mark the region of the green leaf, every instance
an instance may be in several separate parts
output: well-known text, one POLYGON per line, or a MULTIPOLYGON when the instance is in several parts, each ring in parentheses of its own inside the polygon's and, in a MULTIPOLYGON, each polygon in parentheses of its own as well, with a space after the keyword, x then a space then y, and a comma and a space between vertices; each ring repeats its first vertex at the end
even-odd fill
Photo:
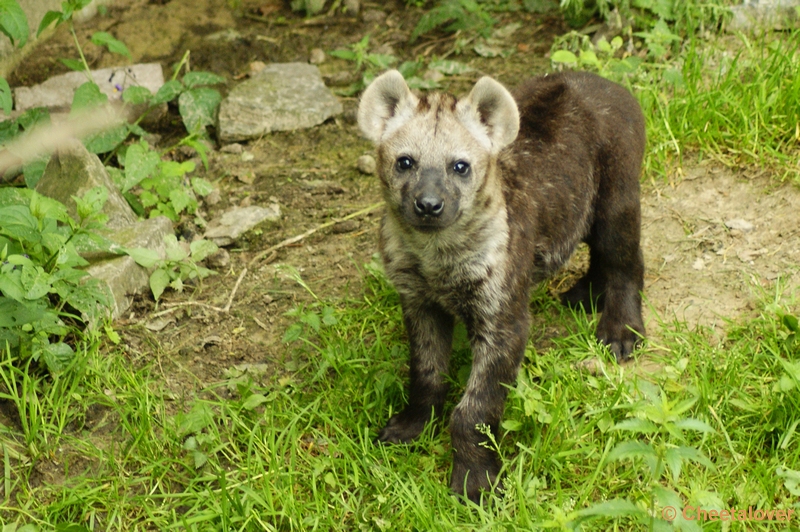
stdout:
POLYGON ((34 189, 44 173, 51 157, 45 156, 36 159, 24 165, 22 170, 26 186, 30 189, 34 189))
POLYGON ((23 265, 21 269, 20 281, 25 291, 24 298, 30 300, 35 300, 43 297, 49 293, 51 288, 50 275, 44 271, 43 267, 30 265, 23 265))
POLYGON ((639 418, 628 418, 614 425, 610 430, 622 430, 640 433, 653 433, 658 431, 658 427, 651 421, 639 418))
POLYGON ((242 405, 244 409, 249 410, 254 410, 255 408, 268 401, 268 398, 262 394, 253 393, 249 396, 242 405))
POLYGON ((191 257, 193 261, 199 262, 203 260, 207 257, 217 252, 219 248, 214 242, 203 239, 194 240, 190 245, 191 257))
POLYGON ((124 163, 125 167, 124 178, 122 185, 121 192, 126 192, 138 184, 144 179, 151 176, 156 170, 161 160, 158 153, 152 150, 144 143, 137 143, 129 146, 125 155, 125 159, 124 163))
POLYGON ((108 102, 108 97, 100 91, 99 86, 93 82, 85 82, 76 89, 73 98, 70 114, 74 116, 74 113, 79 110, 95 108, 108 102))
POLYGON ((170 102, 177 97, 183 92, 184 88, 183 84, 177 80, 170 80, 161 86, 153 98, 152 103, 154 105, 170 102))
POLYGON ((75 354, 72 348, 68 344, 61 342, 51 344, 47 344, 42 351, 41 355, 50 372, 55 373, 62 371, 67 367, 74 357, 75 354))
POLYGON ((159 255, 155 250, 143 248, 130 248, 124 250, 125 253, 132 257, 137 264, 147 269, 154 267, 159 260, 161 260, 159 255))
POLYGON ((692 418, 685 419, 681 419, 677 420, 674 424, 675 427, 681 430, 689 430, 701 432, 706 433, 715 433, 714 429, 706 423, 700 420, 692 418))
POLYGON ((170 191, 169 196, 170 201, 176 213, 180 213, 187 209, 189 212, 193 212, 196 208, 197 202, 193 195, 186 188, 177 188, 170 191))
POLYGON ((99 46, 105 46, 110 52, 126 56, 129 60, 132 57, 128 49, 125 44, 115 38, 110 34, 106 32, 95 32, 91 37, 91 42, 99 46))
POLYGON ((357 60, 357 54, 350 50, 340 49, 342 50, 337 50, 329 51, 328 54, 334 57, 346 60, 353 61, 357 60))
POLYGON ((205 428, 213 423, 213 418, 211 409, 207 404, 200 402, 196 402, 189 413, 176 416, 179 423, 177 430, 179 435, 197 434, 205 428))
POLYGON ((104 186, 95 186, 84 193, 82 197, 72 196, 72 199, 76 202, 78 214, 81 220, 88 218, 95 214, 100 212, 107 201, 109 192, 104 186))
POLYGON ((798 319, 794 316, 789 314, 784 314, 781 320, 782 324, 791 331, 795 333, 800 333, 800 327, 798 323, 798 319))
POLYGON ((524 425, 519 421, 511 419, 508 419, 502 422, 502 428, 507 431, 519 431, 524 425))
POLYGON ((593 505, 591 507, 578 511, 578 516, 591 516, 611 518, 616 518, 629 516, 640 517, 644 517, 648 514, 633 503, 627 500, 617 499, 607 501, 593 505))
POLYGON ((570 51, 566 50, 558 50, 551 55, 551 61, 555 63, 561 63, 571 65, 575 65, 578 63, 578 59, 576 55, 570 51))
POLYGON ((322 323, 327 326, 331 326, 338 323, 338 319, 336 318, 334 308, 325 306, 322 310, 322 323))
POLYGON ((149 103, 153 96, 149 89, 145 87, 134 85, 125 88, 122 94, 122 98, 124 102, 133 105, 149 103))
POLYGON ((221 96, 219 92, 213 89, 202 87, 187 90, 180 95, 178 100, 179 106, 179 111, 187 130, 190 134, 200 132, 207 126, 215 123, 216 110, 221 100, 221 96))
POLYGON ((57 60, 66 66, 71 70, 76 71, 83 71, 85 68, 84 64, 79 60, 68 58, 60 58, 57 60))
POLYGON ((321 325, 321 321, 319 315, 312 311, 309 311, 302 316, 300 321, 310 326, 315 332, 319 332, 321 325))
POLYGON ((51 123, 49 110, 43 107, 36 107, 23 112, 17 119, 19 125, 26 131, 34 127, 41 125, 46 125, 51 123))
POLYGON ((129 132, 129 127, 126 123, 119 126, 84 138, 84 144, 86 148, 90 153, 99 154, 111 152, 118 146, 124 142, 128 136, 129 132))
POLYGON ((610 462, 625 459, 656 457, 656 453, 651 445, 643 442, 635 441, 627 441, 617 444, 607 457, 607 461, 610 462))
MULTIPOLYGON (((44 309, 39 302, 25 302, 16 300, 9 297, 0 296, 0 328, 17 328, 27 323, 31 323, 40 320, 44 315, 44 309)), ((0 289, 5 293, 2 282, 5 276, 0 273, 0 289)))
POLYGON ((197 177, 191 179, 192 188, 197 195, 203 197, 211 193, 214 189, 213 184, 207 180, 203 178, 195 178, 197 177))
POLYGON ((208 72, 196 71, 198 72, 189 72, 185 74, 182 80, 185 87, 192 88, 207 85, 223 84, 227 81, 224 77, 208 72))
POLYGON ((38 28, 37 33, 37 37, 48 27, 56 20, 58 26, 66 20, 63 13, 59 11, 55 11, 51 10, 46 13, 42 19, 38 28))
POLYGON ((0 31, 9 37, 12 43, 21 48, 26 43, 30 32, 26 15, 16 0, 0 0, 0 31))
POLYGON ((5 78, 0 77, 0 105, 5 115, 10 115, 12 108, 13 104, 13 100, 11 90, 9 85, 5 78))
POLYGON ((299 339, 302 335, 304 331, 303 325, 299 323, 295 323, 288 327, 282 339, 283 343, 291 343, 299 339))
POLYGON ((29 207, 20 205, 13 205, 0 208, 0 233, 21 241, 31 243, 37 243, 41 241, 41 235, 38 229, 38 220, 31 213, 29 207))
POLYGON ((160 268, 153 271, 149 279, 149 284, 155 300, 158 300, 170 282, 170 278, 167 272, 163 269, 160 268))

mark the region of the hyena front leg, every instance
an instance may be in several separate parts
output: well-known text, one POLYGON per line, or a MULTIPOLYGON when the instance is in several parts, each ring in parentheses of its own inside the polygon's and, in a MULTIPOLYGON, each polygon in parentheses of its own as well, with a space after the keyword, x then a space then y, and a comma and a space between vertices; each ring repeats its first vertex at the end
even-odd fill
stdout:
POLYGON ((454 410, 451 420, 451 441, 455 452, 450 485, 455 494, 465 494, 471 501, 478 502, 482 491, 491 491, 501 467, 498 454, 487 445, 488 437, 478 427, 487 425, 493 435, 497 435, 503 412, 508 386, 515 382, 529 333, 529 315, 525 303, 518 306, 516 315, 509 314, 501 320, 472 327, 470 331, 473 360, 471 372, 464 395, 454 410))
POLYGON ((397 443, 411 441, 419 435, 433 415, 440 416, 449 386, 445 379, 448 369, 453 337, 454 318, 437 304, 428 302, 419 302, 406 297, 401 299, 405 324, 410 343, 410 370, 409 403, 403 411, 391 418, 378 437, 379 441, 397 443))

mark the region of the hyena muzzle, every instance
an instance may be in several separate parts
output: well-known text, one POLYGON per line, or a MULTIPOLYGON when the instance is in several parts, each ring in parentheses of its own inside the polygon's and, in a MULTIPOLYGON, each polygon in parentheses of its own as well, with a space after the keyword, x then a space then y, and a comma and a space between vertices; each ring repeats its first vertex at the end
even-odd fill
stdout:
POLYGON ((364 135, 375 143, 386 212, 379 233, 385 272, 399 293, 410 346, 410 386, 408 407, 390 419, 377 438, 385 442, 407 442, 418 436, 432 415, 440 415, 448 392, 447 375, 455 318, 465 322, 474 359, 464 395, 452 412, 450 428, 454 457, 450 488, 476 501, 495 485, 500 466, 497 454, 483 444, 488 438, 479 425, 498 433, 508 386, 514 383, 529 334, 529 288, 560 268, 582 240, 590 246, 590 265, 587 273, 561 297, 564 303, 602 311, 595 335, 621 360, 626 359, 645 333, 640 309, 644 267, 640 244, 639 178, 645 143, 644 120, 638 103, 625 88, 589 73, 567 72, 530 79, 512 94, 492 78, 482 78, 463 99, 440 93, 417 96, 410 91, 400 73, 391 70, 377 78, 364 92, 358 111, 358 123, 364 135))

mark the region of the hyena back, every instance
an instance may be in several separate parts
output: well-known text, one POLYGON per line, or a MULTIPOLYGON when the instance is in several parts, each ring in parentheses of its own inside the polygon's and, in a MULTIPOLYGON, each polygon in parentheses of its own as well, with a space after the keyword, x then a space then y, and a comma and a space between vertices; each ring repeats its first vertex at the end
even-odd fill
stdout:
POLYGON ((450 488, 475 500, 494 485, 500 466, 497 455, 483 444, 487 438, 476 426, 487 425, 496 434, 501 420, 507 387, 515 381, 529 334, 529 288, 560 268, 582 240, 590 245, 589 271, 562 297, 564 303, 602 310, 596 333, 620 360, 627 358, 645 333, 640 309, 644 267, 640 245, 639 179, 645 142, 644 121, 639 105, 627 90, 595 75, 574 72, 533 78, 512 94, 491 78, 483 77, 463 99, 440 93, 417 96, 412 94, 399 72, 390 71, 377 78, 365 91, 358 112, 359 127, 375 143, 386 212, 381 225, 380 246, 386 272, 399 293, 410 344, 410 386, 408 407, 390 419, 378 436, 382 442, 407 442, 417 437, 431 417, 441 413, 448 389, 446 380, 455 318, 465 322, 474 360, 465 393, 453 411, 450 426, 454 458, 450 488))

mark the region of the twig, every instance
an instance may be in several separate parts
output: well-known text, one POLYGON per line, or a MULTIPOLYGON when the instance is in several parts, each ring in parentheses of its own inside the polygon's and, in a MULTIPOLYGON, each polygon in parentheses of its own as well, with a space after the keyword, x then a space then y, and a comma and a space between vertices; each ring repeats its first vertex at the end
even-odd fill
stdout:
POLYGON ((302 240, 318 231, 339 223, 358 217, 365 215, 384 205, 384 202, 379 202, 342 218, 331 220, 294 237, 288 238, 277 244, 257 254, 248 264, 247 268, 251 268, 266 255, 302 240))
POLYGON ((244 276, 248 272, 247 268, 244 268, 240 274, 230 294, 226 306, 221 308, 201 302, 193 301, 174 303, 165 303, 164 305, 167 309, 150 316, 152 317, 158 317, 169 313, 181 307, 188 306, 200 306, 217 312, 228 313, 232 305, 232 302, 244 276))

